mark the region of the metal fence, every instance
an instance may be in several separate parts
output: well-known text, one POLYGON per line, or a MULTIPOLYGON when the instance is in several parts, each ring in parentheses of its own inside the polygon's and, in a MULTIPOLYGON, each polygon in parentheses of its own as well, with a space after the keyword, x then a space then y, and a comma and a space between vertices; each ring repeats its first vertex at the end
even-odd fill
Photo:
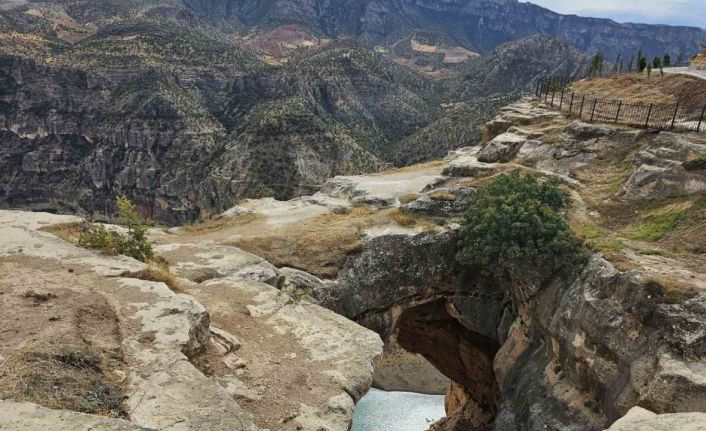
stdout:
POLYGON ((569 89, 572 79, 561 77, 552 77, 539 80, 536 87, 536 97, 553 107, 589 122, 604 122, 627 125, 637 127, 665 130, 672 129, 706 132, 706 104, 699 104, 688 101, 682 101, 672 104, 642 103, 628 102, 620 100, 605 100, 574 92, 569 89))

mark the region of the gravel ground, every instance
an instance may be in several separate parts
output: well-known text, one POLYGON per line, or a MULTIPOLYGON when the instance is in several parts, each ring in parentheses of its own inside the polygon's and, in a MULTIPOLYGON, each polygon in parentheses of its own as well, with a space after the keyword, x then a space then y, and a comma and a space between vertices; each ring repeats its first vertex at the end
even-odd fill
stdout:
POLYGON ((698 70, 690 69, 687 67, 674 67, 672 68, 667 68, 663 69, 665 73, 676 74, 680 74, 692 76, 706 80, 706 71, 702 71, 698 70))

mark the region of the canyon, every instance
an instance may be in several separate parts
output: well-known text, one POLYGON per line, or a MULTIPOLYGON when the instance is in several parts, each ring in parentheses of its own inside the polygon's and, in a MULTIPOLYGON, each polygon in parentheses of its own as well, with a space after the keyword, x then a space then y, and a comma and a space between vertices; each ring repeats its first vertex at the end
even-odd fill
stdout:
POLYGON ((167 263, 174 278, 166 283, 143 278, 144 264, 123 256, 108 256, 76 246, 78 217, 21 211, 0 210, 2 310, 14 313, 0 341, 0 359, 18 373, 0 375, 0 429, 34 429, 61 419, 71 429, 233 429, 306 430, 348 430, 354 404, 371 386, 434 393, 446 385, 446 417, 432 426, 431 430, 566 430, 697 429, 706 425, 706 285, 703 224, 706 172, 698 161, 706 155, 706 136, 696 133, 652 132, 613 125, 581 123, 528 98, 503 107, 485 126, 480 144, 453 150, 443 159, 367 175, 334 176, 318 192, 283 202, 270 198, 246 200, 203 223, 148 229, 159 260, 167 263), (513 171, 557 179, 574 199, 566 219, 592 253, 577 275, 551 278, 547 283, 497 281, 457 260, 459 228, 467 199, 493 179, 513 171), (80 414, 92 380, 125 396, 123 408, 110 417, 80 414), (75 392, 54 393, 43 372, 49 365, 75 392), (660 217, 676 212, 679 221, 655 234, 660 217), (432 365, 439 372, 427 381, 416 377, 432 365))
POLYGON ((706 32, 698 28, 638 25, 560 15, 531 4, 514 1, 437 1, 375 0, 315 3, 307 1, 270 2, 218 0, 139 0, 78 2, 1 0, 0 13, 0 207, 69 213, 109 222, 116 211, 114 197, 128 194, 146 217, 172 226, 207 219, 232 207, 239 199, 265 197, 288 199, 318 191, 330 176, 372 173, 390 165, 400 167, 444 157, 447 151, 478 142, 482 126, 500 107, 519 98, 538 78, 549 75, 578 76, 586 73, 592 52, 601 51, 611 60, 620 53, 625 61, 642 47, 645 54, 688 58, 697 52, 706 32))

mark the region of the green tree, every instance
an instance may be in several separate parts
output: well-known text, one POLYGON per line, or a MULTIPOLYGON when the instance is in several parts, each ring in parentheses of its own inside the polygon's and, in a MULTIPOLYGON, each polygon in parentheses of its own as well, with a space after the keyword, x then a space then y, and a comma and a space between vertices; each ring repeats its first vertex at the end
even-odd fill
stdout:
POLYGON ((146 261, 151 260, 154 256, 152 247, 147 237, 147 226, 143 222, 134 205, 126 196, 120 196, 116 199, 119 212, 119 222, 128 229, 127 234, 123 241, 119 242, 116 248, 117 253, 133 257, 141 261, 146 261))
POLYGON ((663 58, 663 59, 662 63, 665 68, 671 67, 671 57, 669 54, 665 54, 663 58))
POLYGON ((644 71, 647 66, 647 61, 645 57, 643 56, 643 52, 641 48, 638 52, 637 61, 638 70, 641 74, 644 71))
POLYGON ((621 54, 618 54, 614 63, 612 72, 615 74, 622 70, 621 63, 621 54))
POLYGON ((648 80, 650 79, 652 71, 652 65, 650 64, 651 65, 647 65, 647 76, 648 80))
POLYGON ((147 226, 142 220, 132 202, 126 196, 119 196, 116 201, 119 212, 119 223, 127 228, 126 234, 107 229, 104 225, 85 222, 81 228, 82 232, 79 237, 79 245, 87 248, 98 249, 108 253, 126 255, 141 261, 146 262, 154 258, 154 252, 152 246, 147 236, 147 226))
POLYGON ((631 56, 629 61, 627 69, 628 73, 630 73, 633 71, 634 61, 634 56, 631 56))
POLYGON ((594 75, 602 76, 603 73, 604 61, 603 53, 599 52, 594 55, 589 70, 589 76, 596 76, 594 75))
POLYGON ((460 262, 471 265, 486 275, 499 279, 535 282, 542 282, 559 274, 567 275, 575 271, 585 260, 585 249, 572 233, 563 215, 570 202, 569 194, 560 189, 556 179, 538 180, 530 175, 521 175, 516 172, 510 175, 502 175, 476 194, 470 201, 460 232, 460 248, 457 256, 460 262))
POLYGON ((655 57, 654 58, 652 63, 653 67, 653 68, 657 69, 662 67, 662 61, 661 57, 657 56, 655 57))

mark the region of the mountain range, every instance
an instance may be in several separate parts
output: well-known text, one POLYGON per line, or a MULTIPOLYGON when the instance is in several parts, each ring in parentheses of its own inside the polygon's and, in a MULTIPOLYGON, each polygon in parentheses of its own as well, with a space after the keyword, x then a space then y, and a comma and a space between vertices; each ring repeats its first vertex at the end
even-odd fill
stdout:
POLYGON ((390 164, 399 166, 443 156, 449 149, 475 144, 480 138, 479 126, 500 107, 527 90, 538 77, 551 74, 578 75, 586 71, 591 50, 624 57, 642 47, 645 53, 691 54, 706 37, 705 30, 684 27, 646 26, 558 15, 540 7, 515 1, 301 0, 136 0, 83 2, 0 0, 0 206, 39 209, 103 217, 112 214, 115 195, 129 195, 145 215, 169 224, 201 219, 232 206, 239 198, 267 196, 283 199, 315 191, 330 175, 372 172, 390 164))

